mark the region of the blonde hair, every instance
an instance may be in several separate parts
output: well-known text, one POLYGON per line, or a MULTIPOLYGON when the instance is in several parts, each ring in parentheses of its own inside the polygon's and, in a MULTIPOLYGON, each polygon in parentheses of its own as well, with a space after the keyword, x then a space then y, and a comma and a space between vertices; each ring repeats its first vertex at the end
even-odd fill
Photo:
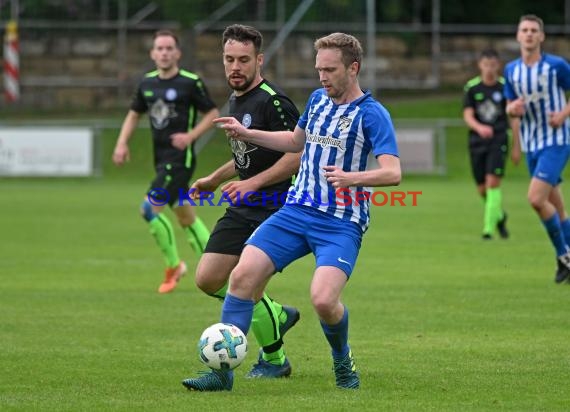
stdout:
POLYGON ((358 71, 360 71, 363 54, 363 50, 359 40, 354 36, 344 33, 336 32, 320 38, 314 42, 314 47, 317 52, 321 49, 330 49, 335 48, 341 50, 343 64, 347 67, 354 62, 358 62, 358 71))

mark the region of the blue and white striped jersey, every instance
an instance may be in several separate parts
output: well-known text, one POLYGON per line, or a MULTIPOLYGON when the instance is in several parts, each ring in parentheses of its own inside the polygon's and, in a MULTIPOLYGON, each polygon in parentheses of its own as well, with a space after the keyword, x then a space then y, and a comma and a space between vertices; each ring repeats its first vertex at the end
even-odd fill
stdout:
POLYGON ((341 199, 332 185, 328 183, 324 175, 323 165, 335 165, 346 171, 365 171, 370 151, 376 156, 384 154, 398 156, 398 152, 393 124, 387 110, 371 96, 369 91, 356 100, 347 104, 337 105, 327 95, 325 89, 318 89, 310 96, 304 112, 298 122, 298 126, 305 131, 306 141, 297 178, 287 198, 287 204, 300 204, 313 207, 341 219, 356 222, 365 232, 369 223, 369 198, 373 188, 360 186, 344 189, 341 199))
POLYGON ((532 66, 528 66, 519 58, 507 64, 504 71, 504 76, 506 80, 504 91, 505 97, 509 100, 515 100, 520 97, 524 98, 526 111, 521 120, 520 134, 521 148, 524 152, 535 152, 550 146, 562 146, 570 144, 570 121, 568 117, 560 128, 552 128, 548 123, 549 113, 561 111, 566 104, 565 91, 570 90, 570 64, 561 57, 544 53, 540 60, 532 66))

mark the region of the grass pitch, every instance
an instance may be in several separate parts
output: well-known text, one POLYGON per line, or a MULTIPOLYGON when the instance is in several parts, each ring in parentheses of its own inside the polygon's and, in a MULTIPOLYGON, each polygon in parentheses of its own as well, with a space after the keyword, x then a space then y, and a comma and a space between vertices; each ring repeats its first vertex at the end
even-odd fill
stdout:
MULTIPOLYGON (((570 285, 554 285, 554 257, 543 229, 525 199, 527 180, 519 169, 504 181, 504 203, 509 215, 510 240, 481 241, 483 206, 467 173, 464 130, 449 133, 450 176, 444 177, 405 177, 400 190, 422 190, 416 207, 376 207, 352 278, 343 296, 350 313, 350 339, 362 380, 360 391, 342 391, 335 388, 328 346, 310 305, 308 289, 314 265, 312 256, 299 260, 274 278, 268 287, 271 297, 301 309, 301 320, 284 339, 293 368, 292 378, 275 381, 244 379, 244 375, 255 360, 257 348, 253 335, 247 360, 237 370, 233 393, 189 393, 179 382, 203 369, 197 355, 197 340, 204 327, 219 320, 220 304, 196 290, 191 270, 172 294, 160 295, 156 292, 164 271, 161 257, 137 210, 151 176, 147 139, 133 146, 133 163, 123 173, 106 166, 103 179, 5 179, 0 182, 2 211, 0 222, 4 234, 0 250, 0 365, 0 409, 28 411, 129 410, 242 410, 246 411, 465 410, 561 411, 570 409, 567 387, 570 365, 568 322, 570 285)), ((197 177, 219 164, 230 153, 223 143, 213 141, 201 156, 197 177)), ((203 206, 198 212, 211 228, 224 209, 203 206)), ((197 262, 177 227, 180 255, 193 267, 197 262)), ((105 155, 107 159, 113 142, 105 136, 105 155)))

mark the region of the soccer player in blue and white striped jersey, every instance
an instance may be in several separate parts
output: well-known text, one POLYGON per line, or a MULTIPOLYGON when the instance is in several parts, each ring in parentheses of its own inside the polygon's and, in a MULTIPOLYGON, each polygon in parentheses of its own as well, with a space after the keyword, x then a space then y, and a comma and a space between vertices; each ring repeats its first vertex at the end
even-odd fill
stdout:
POLYGON ((520 45, 521 57, 506 65, 504 75, 506 80, 504 92, 508 102, 506 110, 510 117, 517 118, 516 123, 520 123, 520 141, 513 141, 513 160, 519 159, 521 150, 525 152, 531 179, 528 191, 528 199, 544 225, 556 252, 558 266, 555 277, 556 283, 561 283, 570 277, 570 221, 565 210, 560 187, 562 173, 570 155, 570 105, 567 101, 565 93, 570 89, 570 64, 560 56, 542 53, 541 45, 545 38, 543 20, 534 15, 525 15, 520 18, 517 33, 517 40, 520 45))
POLYGON ((401 179, 400 163, 393 125, 387 110, 367 92, 360 88, 358 78, 363 54, 360 42, 353 36, 342 33, 334 33, 316 40, 316 69, 323 87, 313 92, 294 131, 267 132, 248 128, 232 117, 220 118, 215 120, 230 136, 281 151, 303 152, 298 176, 284 206, 264 222, 250 237, 237 265, 231 273, 229 289, 223 306, 221 320, 236 325, 246 334, 251 324, 253 307, 271 276, 299 258, 311 253, 315 256, 316 267, 311 284, 311 300, 332 353, 336 384, 340 388, 357 389, 360 383, 348 341, 348 311, 339 298, 352 273, 364 233, 369 223, 369 198, 372 186, 397 186, 401 179), (369 153, 375 156, 378 168, 366 170, 369 153))

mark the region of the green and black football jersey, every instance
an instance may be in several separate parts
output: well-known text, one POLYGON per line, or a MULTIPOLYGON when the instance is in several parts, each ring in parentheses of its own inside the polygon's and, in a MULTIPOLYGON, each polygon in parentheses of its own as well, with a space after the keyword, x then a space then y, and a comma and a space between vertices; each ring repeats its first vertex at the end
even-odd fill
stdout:
MULTIPOLYGON (((254 88, 241 96, 232 95, 229 100, 229 114, 235 118, 248 128, 269 131, 279 131, 288 130, 293 131, 299 117, 299 112, 291 100, 276 85, 264 80, 254 88)), ((246 142, 230 138, 229 143, 233 152, 234 163, 240 179, 245 180, 269 168, 282 157, 284 153, 246 142)), ((287 192, 292 182, 291 178, 261 189, 259 193, 266 197, 264 202, 260 199, 252 199, 252 201, 260 201, 264 204, 270 204, 269 199, 287 192)))
POLYGON ((193 146, 182 151, 172 146, 170 135, 180 132, 186 132, 195 126, 198 112, 206 113, 217 106, 210 98, 206 87, 198 75, 181 69, 174 77, 167 79, 159 78, 158 71, 148 72, 141 81, 133 98, 130 108, 139 113, 148 113, 152 130, 155 166, 167 163, 190 164, 193 153, 193 146))
MULTIPOLYGON (((467 82, 464 88, 464 95, 463 108, 470 107, 474 109, 475 118, 481 123, 492 126, 496 137, 502 136, 506 136, 509 126, 506 111, 506 101, 503 92, 504 78, 500 77, 498 82, 491 86, 485 85, 480 77, 478 76, 467 82)), ((479 135, 471 129, 469 133, 471 139, 480 139, 479 135)))

